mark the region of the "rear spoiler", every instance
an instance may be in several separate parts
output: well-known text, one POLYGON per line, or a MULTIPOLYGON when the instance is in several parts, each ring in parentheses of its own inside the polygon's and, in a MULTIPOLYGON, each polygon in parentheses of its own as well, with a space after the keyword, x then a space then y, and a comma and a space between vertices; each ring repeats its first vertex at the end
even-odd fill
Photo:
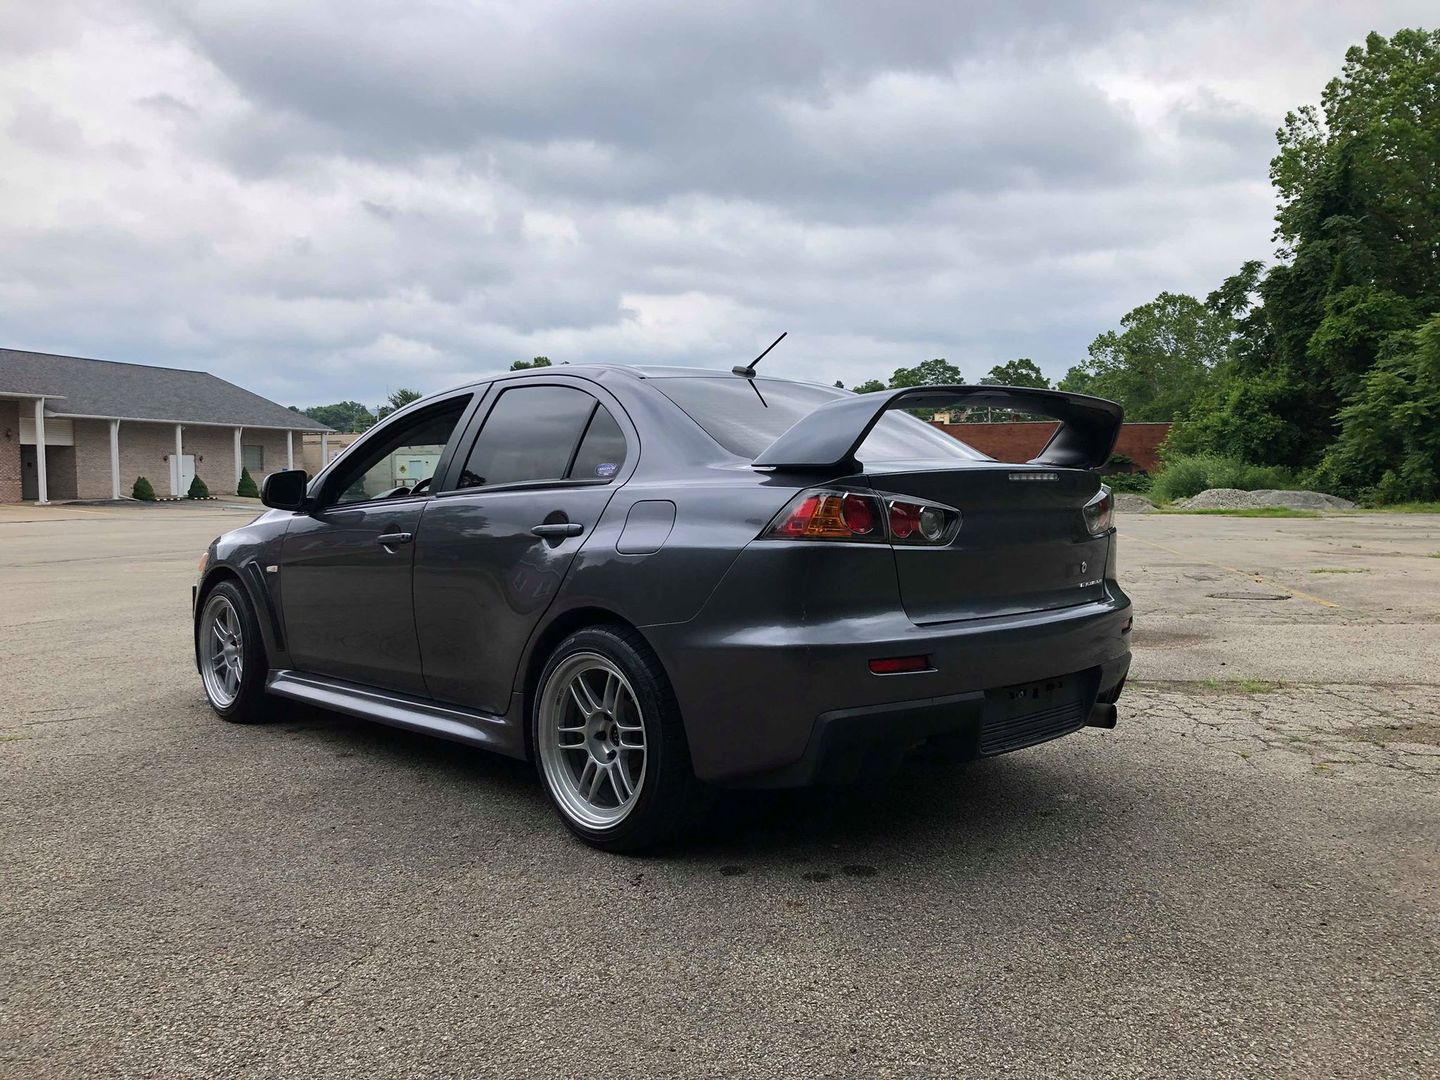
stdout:
POLYGON ((788 429, 753 461, 753 467, 792 469, 831 469, 856 465, 854 454, 884 413, 894 408, 999 407, 1058 419, 1060 425, 1031 464, 1092 469, 1105 465, 1113 451, 1124 416, 1120 404, 1094 397, 1052 390, 982 385, 943 385, 896 389, 839 398, 818 408, 788 429))

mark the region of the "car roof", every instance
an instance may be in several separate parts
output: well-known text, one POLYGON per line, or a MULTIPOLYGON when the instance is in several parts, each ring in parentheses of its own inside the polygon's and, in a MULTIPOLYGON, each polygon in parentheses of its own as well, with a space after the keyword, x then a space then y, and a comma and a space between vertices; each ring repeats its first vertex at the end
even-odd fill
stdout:
MULTIPOLYGON (((595 378, 603 374, 612 372, 640 380, 707 377, 732 379, 738 377, 732 371, 670 365, 637 365, 601 362, 578 362, 580 363, 498 372, 449 388, 446 392, 481 386, 500 379, 554 376, 564 374, 595 378)), ((832 384, 767 375, 756 373, 756 381, 775 383, 779 382, 836 389, 832 384)))

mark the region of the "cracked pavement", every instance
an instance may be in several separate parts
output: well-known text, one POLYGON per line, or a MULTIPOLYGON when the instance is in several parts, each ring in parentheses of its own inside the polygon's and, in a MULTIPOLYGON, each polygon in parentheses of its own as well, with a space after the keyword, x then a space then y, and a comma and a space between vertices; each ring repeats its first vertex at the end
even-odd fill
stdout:
POLYGON ((1434 1077, 1440 1069, 1440 669, 1440 517, 1357 515, 1282 520, 1122 515, 1122 578, 1137 603, 1136 658, 1118 726, 962 767, 915 763, 889 787, 730 799, 724 825, 683 850, 644 860, 600 856, 566 838, 525 765, 311 709, 282 709, 273 724, 237 730, 208 713, 189 657, 188 586, 204 543, 246 517, 216 504, 144 508, 0 508, 0 867, 0 1077, 409 1077, 496 1074, 1434 1077))

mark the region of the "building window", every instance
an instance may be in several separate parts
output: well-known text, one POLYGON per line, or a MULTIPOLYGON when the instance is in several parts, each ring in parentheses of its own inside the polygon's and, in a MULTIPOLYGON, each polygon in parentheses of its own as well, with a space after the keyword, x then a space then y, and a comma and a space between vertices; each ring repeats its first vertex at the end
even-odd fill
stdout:
POLYGON ((244 444, 242 448, 242 466, 253 473, 264 469, 264 444, 244 444))

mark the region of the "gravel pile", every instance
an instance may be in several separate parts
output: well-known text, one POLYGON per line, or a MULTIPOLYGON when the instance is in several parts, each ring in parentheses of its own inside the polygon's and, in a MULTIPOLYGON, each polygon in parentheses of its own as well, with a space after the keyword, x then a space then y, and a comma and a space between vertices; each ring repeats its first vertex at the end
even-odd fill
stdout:
POLYGON ((1312 510, 1354 509, 1356 504, 1347 500, 1326 494, 1312 491, 1292 491, 1265 489, 1253 491, 1223 488, 1206 490, 1188 499, 1179 500, 1173 505, 1185 509, 1242 509, 1272 507, 1283 507, 1312 510))
POLYGON ((1155 510, 1154 504, 1146 496, 1136 493, 1121 492, 1114 495, 1115 511, 1123 513, 1149 513, 1155 510))

